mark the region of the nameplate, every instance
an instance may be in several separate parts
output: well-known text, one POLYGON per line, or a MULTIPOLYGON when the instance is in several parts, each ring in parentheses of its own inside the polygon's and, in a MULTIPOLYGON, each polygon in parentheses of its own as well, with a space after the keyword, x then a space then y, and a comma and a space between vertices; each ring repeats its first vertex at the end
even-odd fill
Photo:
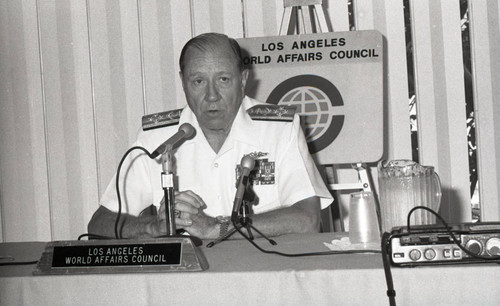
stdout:
POLYGON ((41 257, 33 274, 37 275, 54 274, 114 273, 131 272, 203 271, 208 268, 208 264, 201 251, 193 243, 189 237, 169 237, 163 238, 142 240, 134 239, 99 240, 79 241, 56 241, 48 243, 44 252, 41 257))
POLYGON ((180 265, 182 244, 176 243, 138 244, 113 245, 101 246, 92 245, 90 246, 56 246, 53 251, 52 268, 81 267, 108 266, 108 267, 127 266, 154 265, 180 265))

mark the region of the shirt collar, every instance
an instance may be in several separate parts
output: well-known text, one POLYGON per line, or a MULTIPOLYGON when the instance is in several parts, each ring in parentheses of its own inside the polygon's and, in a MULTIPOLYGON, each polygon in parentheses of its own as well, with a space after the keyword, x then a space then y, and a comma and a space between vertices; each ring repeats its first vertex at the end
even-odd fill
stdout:
POLYGON ((250 116, 248 115, 247 110, 253 106, 251 100, 246 96, 245 96, 233 123, 231 131, 229 135, 233 140, 255 146, 258 146, 260 142, 258 138, 255 134, 255 128, 254 123, 250 116))
MULTIPOLYGON (((230 148, 233 145, 229 142, 236 141, 246 143, 253 146, 259 146, 260 141, 255 137, 254 132, 255 132, 254 123, 246 111, 253 106, 251 100, 246 96, 245 96, 233 122, 231 130, 226 140, 225 148, 228 144, 230 148)), ((194 113, 188 106, 185 106, 181 114, 179 124, 180 125, 184 123, 190 123, 195 129, 197 133, 195 138, 190 141, 195 142, 201 140, 204 136, 194 113)))

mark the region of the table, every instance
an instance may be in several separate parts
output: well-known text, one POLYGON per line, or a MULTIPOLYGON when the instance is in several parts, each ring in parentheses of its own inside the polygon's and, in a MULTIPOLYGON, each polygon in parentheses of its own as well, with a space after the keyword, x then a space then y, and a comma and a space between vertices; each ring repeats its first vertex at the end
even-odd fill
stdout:
MULTIPOLYGON (((210 305, 388 305, 382 259, 380 254, 350 254, 293 258, 261 253, 248 242, 243 240, 230 240, 218 244, 212 248, 201 247, 210 265, 208 270, 201 272, 135 273, 32 276, 35 265, 11 266, 0 266, 0 305, 210 305)), ((500 300, 500 264, 486 264, 434 266, 410 268, 392 267, 397 305, 497 305, 500 300)), ((279 246, 272 246, 262 239, 257 239, 257 243, 265 248, 291 253, 328 250, 323 244, 346 235, 339 233, 288 235, 275 238, 279 246)), ((44 242, 0 243, 0 256, 10 250, 23 254, 28 259, 38 259, 45 246, 44 242)))

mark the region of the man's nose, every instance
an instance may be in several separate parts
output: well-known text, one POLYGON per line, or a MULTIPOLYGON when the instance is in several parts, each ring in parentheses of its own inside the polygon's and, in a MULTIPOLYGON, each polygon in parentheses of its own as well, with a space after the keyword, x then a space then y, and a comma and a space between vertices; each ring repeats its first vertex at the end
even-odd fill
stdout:
POLYGON ((205 97, 207 101, 214 102, 218 101, 220 98, 220 94, 215 82, 209 82, 206 91, 206 97, 205 97))

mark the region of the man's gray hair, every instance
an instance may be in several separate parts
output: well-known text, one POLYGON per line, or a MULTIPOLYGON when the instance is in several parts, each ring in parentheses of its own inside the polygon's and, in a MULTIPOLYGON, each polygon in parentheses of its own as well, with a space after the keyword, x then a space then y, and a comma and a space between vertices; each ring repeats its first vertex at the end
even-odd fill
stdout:
POLYGON ((239 45, 235 39, 231 38, 226 35, 218 33, 205 33, 197 36, 189 40, 184 46, 182 50, 180 55, 179 64, 181 72, 184 72, 186 58, 186 54, 189 49, 194 48, 204 52, 207 52, 217 50, 222 46, 228 46, 234 57, 241 72, 244 68, 242 56, 241 49, 239 45))

